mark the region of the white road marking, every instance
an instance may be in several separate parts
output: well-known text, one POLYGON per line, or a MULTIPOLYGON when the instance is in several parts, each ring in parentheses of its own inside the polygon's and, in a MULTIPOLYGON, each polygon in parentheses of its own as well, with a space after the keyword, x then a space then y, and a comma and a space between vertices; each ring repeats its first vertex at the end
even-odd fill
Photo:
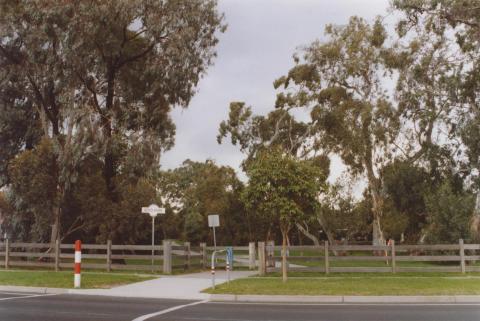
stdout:
POLYGON ((32 295, 22 296, 12 297, 4 298, 0 298, 0 301, 12 300, 19 299, 32 298, 37 297, 50 296, 59 295, 57 294, 40 294, 36 295, 32 295))
POLYGON ((199 301, 188 304, 177 306, 163 310, 153 313, 145 315, 138 317, 131 321, 143 321, 148 319, 154 317, 165 314, 171 312, 188 307, 197 305, 209 302, 208 300, 203 300, 205 301, 199 301))

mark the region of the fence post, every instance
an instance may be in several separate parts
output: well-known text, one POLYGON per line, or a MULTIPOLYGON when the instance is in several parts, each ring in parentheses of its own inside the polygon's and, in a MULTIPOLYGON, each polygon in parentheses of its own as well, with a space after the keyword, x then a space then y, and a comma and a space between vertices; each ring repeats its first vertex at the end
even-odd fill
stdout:
POLYGON ((55 271, 57 272, 59 271, 60 257, 60 241, 57 239, 55 242, 55 271))
POLYGON ((460 261, 461 273, 464 274, 465 274, 466 270, 465 263, 465 256, 464 245, 464 241, 465 240, 461 239, 459 241, 460 252, 460 256, 461 262, 460 261))
POLYGON ((107 240, 107 252, 106 256, 107 256, 106 260, 107 268, 107 272, 111 272, 112 260, 112 242, 111 240, 107 240))
POLYGON ((275 267, 275 257, 274 259, 275 253, 275 243, 273 240, 267 242, 266 253, 267 251, 267 260, 266 258, 267 263, 266 266, 269 267, 275 267))
POLYGON ((190 268, 191 250, 191 246, 190 242, 186 242, 184 243, 185 251, 185 269, 189 269, 190 268))
POLYGON ((254 270, 256 266, 256 255, 255 250, 256 250, 255 246, 255 242, 250 242, 249 245, 249 268, 250 270, 254 270))
POLYGON ((171 242, 168 240, 163 240, 163 273, 166 274, 171 274, 172 272, 172 259, 171 242))
POLYGON ((10 242, 8 238, 7 238, 5 242, 5 269, 9 269, 9 258, 10 246, 10 242))
POLYGON ((324 249, 325 263, 325 273, 328 274, 329 274, 329 245, 328 241, 325 241, 324 249))
POLYGON ((258 242, 258 258, 259 262, 258 264, 259 270, 259 274, 260 276, 264 276, 266 273, 266 266, 265 247, 265 242, 258 242))
POLYGON ((206 243, 200 243, 200 246, 202 254, 202 265, 205 270, 208 266, 207 263, 207 248, 206 243))
POLYGON ((392 273, 396 273, 396 253, 395 246, 395 242, 392 238, 391 243, 391 255, 392 269, 392 273))

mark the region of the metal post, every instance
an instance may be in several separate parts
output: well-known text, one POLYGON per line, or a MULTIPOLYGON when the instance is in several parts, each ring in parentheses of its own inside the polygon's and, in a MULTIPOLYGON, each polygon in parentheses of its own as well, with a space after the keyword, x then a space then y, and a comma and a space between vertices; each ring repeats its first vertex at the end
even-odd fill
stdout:
POLYGON ((215 289, 215 252, 216 254, 215 250, 212 254, 211 261, 211 267, 212 283, 212 288, 215 289))
POLYGON ((214 251, 216 251, 216 240, 215 227, 213 227, 213 231, 214 241, 214 251))
POLYGON ((152 239, 151 262, 151 271, 153 274, 154 270, 154 224, 155 218, 156 217, 152 216, 152 239))

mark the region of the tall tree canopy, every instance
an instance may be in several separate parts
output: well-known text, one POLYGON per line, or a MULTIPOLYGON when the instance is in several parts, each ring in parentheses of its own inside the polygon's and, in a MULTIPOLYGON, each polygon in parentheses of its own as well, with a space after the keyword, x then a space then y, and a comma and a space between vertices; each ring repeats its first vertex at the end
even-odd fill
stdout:
POLYGON ((172 1, 123 0, 119 1, 71 1, 65 2, 36 0, 32 1, 0 1, 0 90, 1 126, 0 141, 9 141, 8 150, 2 152, 0 167, 4 184, 9 182, 8 167, 9 161, 24 150, 34 148, 42 136, 52 140, 54 157, 53 175, 56 196, 50 211, 54 213, 52 240, 60 236, 62 211, 69 190, 77 179, 82 161, 94 154, 101 163, 107 199, 116 204, 122 202, 119 179, 130 176, 152 176, 158 168, 160 152, 172 146, 175 128, 168 114, 174 106, 187 107, 200 78, 212 62, 217 42, 217 32, 224 32, 223 16, 218 13, 216 0, 172 1))

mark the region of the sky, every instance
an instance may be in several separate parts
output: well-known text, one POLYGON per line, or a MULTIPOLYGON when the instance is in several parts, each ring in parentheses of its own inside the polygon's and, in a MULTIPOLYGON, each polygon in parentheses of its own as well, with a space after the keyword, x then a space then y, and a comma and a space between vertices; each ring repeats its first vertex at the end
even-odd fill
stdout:
MULTIPOLYGON (((236 171, 240 178, 245 179, 245 175, 241 172, 240 163, 245 156, 239 150, 237 146, 232 146, 227 138, 220 146, 216 140, 220 121, 227 119, 230 101, 243 101, 252 108, 255 114, 266 114, 273 109, 276 93, 273 87, 273 81, 286 73, 294 65, 292 55, 302 47, 318 39, 322 40, 325 25, 330 24, 342 25, 347 23, 350 16, 358 15, 372 22, 377 15, 386 16, 389 5, 389 0, 219 0, 219 11, 224 13, 228 27, 225 33, 219 36, 220 41, 217 47, 217 57, 205 76, 199 83, 198 92, 187 109, 175 109, 171 115, 177 127, 175 147, 161 156, 162 169, 170 169, 180 166, 185 159, 203 162, 207 159, 214 159, 217 164, 232 166, 236 171)), ((329 180, 333 181, 340 175, 344 168, 338 159, 334 159, 331 166, 331 176, 329 180)))

